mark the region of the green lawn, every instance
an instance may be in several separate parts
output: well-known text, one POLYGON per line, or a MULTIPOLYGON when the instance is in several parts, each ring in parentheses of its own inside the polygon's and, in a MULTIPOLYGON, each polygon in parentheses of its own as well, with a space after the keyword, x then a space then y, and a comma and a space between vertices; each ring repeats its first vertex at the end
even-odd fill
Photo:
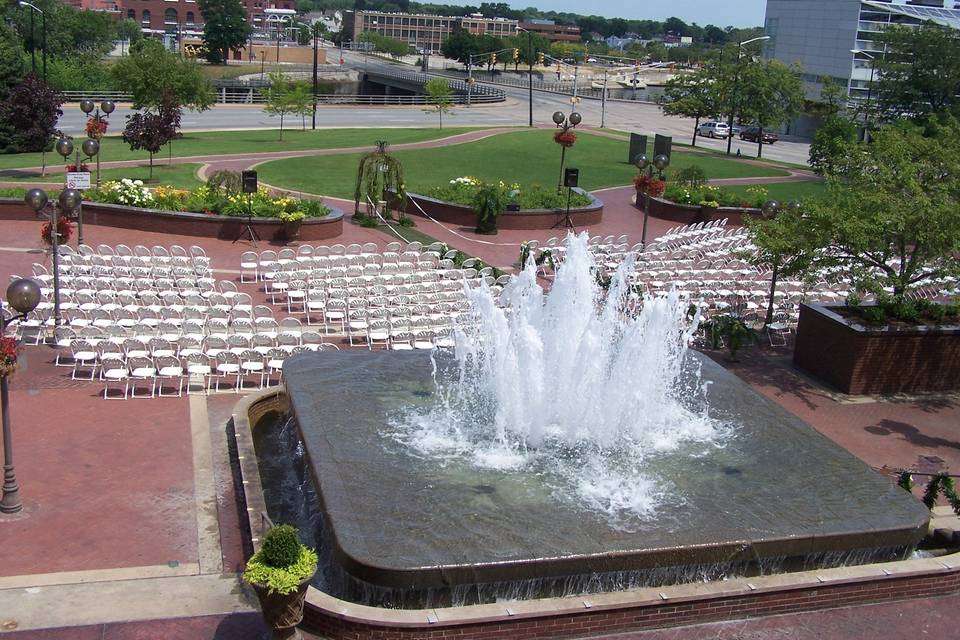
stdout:
MULTIPOLYGON (((101 178, 103 182, 128 178, 134 180, 142 180, 150 186, 164 184, 186 189, 193 189, 201 184, 195 174, 201 165, 197 163, 167 165, 165 159, 155 158, 153 174, 153 181, 147 182, 150 172, 147 164, 135 167, 130 167, 111 169, 105 169, 101 171, 101 178)), ((33 175, 21 175, 5 177, 4 181, 28 181, 35 182, 39 180, 46 182, 55 182, 63 180, 64 174, 49 174, 43 179, 33 175)), ((96 170, 92 167, 91 178, 92 182, 96 180, 96 170)))
MULTIPOLYGON (((374 146, 376 140, 386 140, 393 144, 417 142, 451 136, 477 129, 466 127, 450 127, 440 130, 436 128, 322 129, 301 131, 298 123, 292 123, 298 128, 284 129, 284 141, 279 142, 279 129, 264 129, 244 131, 190 132, 173 143, 173 157, 187 156, 358 147, 374 146)), ((147 160, 149 156, 145 151, 133 151, 117 136, 107 136, 102 140, 101 161, 147 160)), ((42 166, 41 153, 0 155, 0 179, 4 179, 3 170, 21 167, 42 166)), ((55 151, 45 154, 48 167, 59 167, 64 164, 55 151)), ((158 156, 168 156, 165 147, 158 156)), ((117 122, 113 122, 113 128, 121 125, 117 122)))
MULTIPOLYGON (((797 200, 814 199, 822 197, 827 193, 825 183, 809 181, 807 182, 792 182, 767 184, 761 185, 767 189, 769 198, 784 202, 788 202, 792 200, 797 200)), ((736 186, 732 187, 723 187, 725 191, 730 191, 746 195, 747 186, 736 186)))
MULTIPOLYGON (((398 151, 395 155, 404 163, 408 190, 422 192, 457 177, 469 175, 485 180, 547 185, 556 184, 559 176, 560 148, 552 139, 553 130, 526 130, 497 136, 469 144, 432 149, 398 151)), ((360 153, 337 156, 286 159, 266 163, 257 167, 262 181, 295 190, 343 198, 352 198, 360 153)), ((567 166, 580 168, 580 186, 589 190, 630 184, 638 169, 624 160, 628 152, 627 142, 580 132, 575 146, 567 151, 567 166)), ((674 151, 670 171, 694 164, 699 165, 709 178, 726 178, 788 175, 782 170, 749 165, 731 160, 674 151)))

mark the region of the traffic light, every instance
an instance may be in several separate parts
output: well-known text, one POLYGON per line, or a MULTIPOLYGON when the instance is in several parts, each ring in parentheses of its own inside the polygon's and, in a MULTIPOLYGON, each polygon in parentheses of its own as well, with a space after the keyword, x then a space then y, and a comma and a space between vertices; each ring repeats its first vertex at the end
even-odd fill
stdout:
POLYGON ((495 53, 491 53, 490 56, 490 65, 492 66, 496 66, 497 62, 497 54, 495 53))
POLYGON ((515 62, 519 61, 520 53, 519 49, 514 47, 513 52, 513 58, 514 62, 515 62))
POLYGON ((545 61, 545 55, 543 52, 539 52, 538 55, 538 64, 542 66, 544 65, 545 61))

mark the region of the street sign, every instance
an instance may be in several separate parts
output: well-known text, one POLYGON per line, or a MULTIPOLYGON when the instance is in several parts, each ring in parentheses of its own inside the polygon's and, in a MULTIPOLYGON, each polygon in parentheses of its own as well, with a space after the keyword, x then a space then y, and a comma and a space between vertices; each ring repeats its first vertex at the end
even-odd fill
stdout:
POLYGON ((66 179, 67 188, 74 189, 89 189, 91 185, 91 172, 67 172, 66 179))

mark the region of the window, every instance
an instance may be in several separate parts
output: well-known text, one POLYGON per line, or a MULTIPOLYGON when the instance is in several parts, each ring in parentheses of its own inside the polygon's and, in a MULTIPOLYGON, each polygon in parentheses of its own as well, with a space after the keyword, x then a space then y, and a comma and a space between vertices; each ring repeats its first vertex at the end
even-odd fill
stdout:
POLYGON ((151 15, 150 10, 146 9, 142 11, 142 23, 149 25, 151 21, 151 15))
POLYGON ((165 9, 164 20, 165 24, 171 25, 175 25, 179 23, 178 13, 176 9, 172 8, 165 9))
POLYGON ((190 11, 189 10, 186 14, 186 23, 192 25, 194 24, 195 20, 195 16, 194 12, 190 11))
POLYGON ((130 8, 127 12, 127 18, 135 20, 136 19, 136 15, 135 10, 131 9, 130 8))

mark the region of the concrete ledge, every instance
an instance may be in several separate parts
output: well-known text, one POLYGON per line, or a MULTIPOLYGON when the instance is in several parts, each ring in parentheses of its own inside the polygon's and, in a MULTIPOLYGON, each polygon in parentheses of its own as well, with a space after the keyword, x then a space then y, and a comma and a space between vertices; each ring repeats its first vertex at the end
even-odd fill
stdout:
MULTIPOLYGON (((247 219, 243 217, 237 217, 187 212, 175 212, 129 207, 118 205, 85 202, 83 206, 83 223, 135 230, 198 237, 209 237, 230 240, 237 238, 242 232, 247 219)), ((321 218, 303 220, 299 240, 304 241, 320 241, 338 237, 342 234, 343 212, 333 207, 331 213, 321 218)), ((38 220, 37 215, 21 200, 9 198, 0 198, 0 219, 17 220, 38 220)), ((251 225, 264 241, 285 241, 284 223, 277 218, 252 218, 251 225)))
MULTIPOLYGON (((650 201, 650 215, 659 218, 685 224, 690 224, 727 219, 727 224, 741 226, 745 218, 760 217, 762 213, 760 209, 752 208, 726 207, 704 207, 697 205, 680 204, 662 198, 652 197, 650 201)), ((642 212, 646 195, 639 192, 633 204, 642 212)))
MULTIPOLYGON (((307 595, 304 626, 331 638, 361 640, 387 637, 412 640, 449 638, 454 635, 460 639, 511 639, 521 637, 563 638, 813 610, 902 599, 938 596, 960 592, 960 552, 941 557, 751 577, 704 583, 695 583, 617 592, 458 607, 405 610, 377 608, 343 601, 310 587, 307 595)), ((253 394, 235 405, 234 422, 250 527, 256 539, 262 534, 260 513, 265 510, 251 430, 267 412, 289 410, 282 387, 253 394)))

